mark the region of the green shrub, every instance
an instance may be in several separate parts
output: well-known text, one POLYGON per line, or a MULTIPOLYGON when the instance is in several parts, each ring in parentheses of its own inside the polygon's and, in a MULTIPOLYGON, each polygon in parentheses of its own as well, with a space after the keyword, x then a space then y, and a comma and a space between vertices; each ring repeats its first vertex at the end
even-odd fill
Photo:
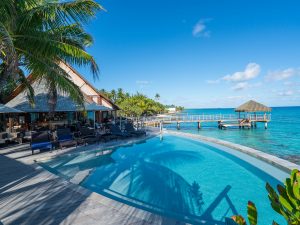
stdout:
MULTIPOLYGON (((296 169, 291 172, 290 178, 286 178, 284 185, 277 185, 277 189, 278 193, 273 189, 269 183, 266 184, 266 188, 268 192, 268 196, 272 207, 275 211, 284 217, 288 225, 300 225, 300 171, 296 169)), ((250 225, 257 225, 257 213, 255 205, 249 201, 248 204, 248 219, 250 225)), ((240 215, 232 216, 232 219, 236 224, 241 225, 245 225, 247 224, 244 218, 240 215)), ((279 225, 274 220, 272 225, 279 225)))

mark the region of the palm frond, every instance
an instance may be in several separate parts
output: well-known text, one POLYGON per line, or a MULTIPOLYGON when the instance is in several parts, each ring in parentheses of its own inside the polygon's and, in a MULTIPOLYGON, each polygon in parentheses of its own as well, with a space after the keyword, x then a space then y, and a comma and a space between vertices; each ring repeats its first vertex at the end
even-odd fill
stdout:
POLYGON ((98 10, 105 10, 102 6, 93 0, 77 0, 73 1, 65 2, 45 1, 42 1, 28 11, 26 15, 22 18, 23 22, 22 21, 21 27, 27 26, 32 23, 36 23, 42 20, 42 21, 46 27, 52 27, 50 28, 59 27, 64 24, 81 23, 86 23, 92 18, 93 18, 98 10))
POLYGON ((34 103, 34 92, 35 94, 33 87, 32 87, 30 82, 27 79, 23 71, 20 68, 19 73, 19 82, 23 85, 27 92, 27 97, 29 101, 29 102, 33 107, 34 103))
POLYGON ((9 57, 7 56, 9 55, 13 55, 15 54, 15 50, 13 40, 11 36, 5 26, 1 21, 0 23, 0 58, 9 57), (2 57, 1 56, 2 54, 2 57))
POLYGON ((1 14, 0 21, 3 23, 13 20, 16 14, 15 6, 14 5, 14 1, 10 0, 1 0, 0 3, 0 16, 1 14))

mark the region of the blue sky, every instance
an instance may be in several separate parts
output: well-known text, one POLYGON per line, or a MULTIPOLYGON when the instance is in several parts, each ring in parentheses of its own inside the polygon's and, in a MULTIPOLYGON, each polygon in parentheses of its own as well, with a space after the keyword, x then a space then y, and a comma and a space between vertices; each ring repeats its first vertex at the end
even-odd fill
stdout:
POLYGON ((271 106, 300 105, 300 1, 217 0, 104 0, 100 2, 107 11, 99 13, 96 18, 87 26, 87 30, 94 36, 95 44, 87 50, 94 55, 101 69, 100 78, 94 81, 90 72, 86 69, 80 67, 79 71, 98 88, 112 89, 121 87, 125 90, 133 93, 138 91, 152 97, 158 92, 161 96, 161 103, 182 105, 188 108, 207 107, 234 107, 251 98, 271 106))

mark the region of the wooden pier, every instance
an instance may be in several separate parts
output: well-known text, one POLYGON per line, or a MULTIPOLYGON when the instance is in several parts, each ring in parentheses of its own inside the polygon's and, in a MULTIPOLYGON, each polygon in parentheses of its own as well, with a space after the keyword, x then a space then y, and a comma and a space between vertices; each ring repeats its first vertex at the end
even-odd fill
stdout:
POLYGON ((179 130, 182 123, 195 123, 197 128, 201 130, 202 123, 216 123, 217 127, 221 129, 224 129, 232 127, 245 128, 256 128, 258 123, 264 123, 266 129, 268 124, 271 120, 271 114, 262 114, 248 115, 247 117, 241 118, 235 114, 221 114, 207 115, 201 114, 203 115, 161 115, 153 117, 145 117, 139 118, 139 121, 146 126, 153 126, 158 127, 164 124, 175 124, 179 130))

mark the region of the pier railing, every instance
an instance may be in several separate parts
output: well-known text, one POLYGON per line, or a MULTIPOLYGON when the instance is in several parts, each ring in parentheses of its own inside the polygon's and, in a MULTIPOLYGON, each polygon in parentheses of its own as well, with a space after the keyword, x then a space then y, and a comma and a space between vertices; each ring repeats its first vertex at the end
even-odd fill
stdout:
POLYGON ((237 114, 213 114, 209 115, 205 114, 200 114, 202 115, 171 115, 155 116, 132 118, 133 120, 142 122, 147 123, 163 122, 167 123, 178 122, 208 122, 229 121, 237 121, 241 119, 248 119, 252 121, 263 122, 267 122, 271 120, 271 114, 251 114, 244 116, 239 117, 237 114))

